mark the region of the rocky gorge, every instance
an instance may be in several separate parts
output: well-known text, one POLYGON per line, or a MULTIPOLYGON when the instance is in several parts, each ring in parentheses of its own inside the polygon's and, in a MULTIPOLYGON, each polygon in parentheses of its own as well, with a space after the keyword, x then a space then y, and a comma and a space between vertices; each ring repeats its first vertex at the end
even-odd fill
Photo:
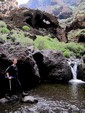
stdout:
MULTIPOLYGON (((73 74, 70 66, 74 67, 74 64, 69 65, 68 60, 71 59, 75 61, 76 57, 77 58, 81 61, 78 65, 77 72, 77 78, 82 80, 85 81, 85 54, 85 44, 84 46, 85 40, 85 19, 84 12, 80 15, 79 16, 78 11, 74 16, 74 18, 70 18, 66 20, 59 20, 59 18, 54 15, 50 14, 46 12, 43 12, 37 9, 37 10, 25 8, 24 7, 18 8, 17 3, 17 1, 14 6, 11 10, 10 10, 9 6, 7 10, 5 8, 5 14, 0 13, 0 98, 4 96, 4 94, 8 92, 9 86, 8 81, 4 79, 5 71, 6 70, 8 66, 12 64, 12 59, 17 57, 18 61, 17 66, 18 66, 19 74, 19 79, 22 85, 22 89, 25 91, 29 91, 31 89, 41 85, 41 84, 48 83, 64 84, 68 84, 71 79, 73 78, 73 74)), ((57 96, 59 96, 60 90, 61 87, 64 87, 62 88, 63 90, 68 86, 64 86, 59 87, 57 96)), ((55 96, 49 97, 54 99, 54 97, 56 97, 56 91, 55 91, 51 92, 47 91, 52 94, 54 92, 55 96)), ((13 88, 18 91, 16 92, 20 94, 20 90, 15 87, 13 88)), ((30 98, 31 97, 23 98, 23 102, 30 98)), ((69 106, 64 106, 69 108, 70 108, 70 103, 69 106)), ((52 87, 54 89, 58 90, 56 88, 52 87)), ((40 92, 40 88, 39 91, 40 94, 42 91, 40 92)), ((54 0, 53 4, 56 1, 54 0)), ((64 96, 65 92, 66 91, 62 91, 64 92, 64 96)), ((57 101, 57 105, 59 105, 58 103, 57 101)), ((67 7, 63 7, 66 8, 67 10, 67 7)), ((2 7, 3 11, 4 12, 4 10, 2 7)), ((43 90, 42 86, 41 89, 43 90)), ((69 93, 69 88, 68 91, 69 93)), ((62 92, 61 95, 62 97, 62 92)), ((68 97, 68 92, 67 95, 68 97)))

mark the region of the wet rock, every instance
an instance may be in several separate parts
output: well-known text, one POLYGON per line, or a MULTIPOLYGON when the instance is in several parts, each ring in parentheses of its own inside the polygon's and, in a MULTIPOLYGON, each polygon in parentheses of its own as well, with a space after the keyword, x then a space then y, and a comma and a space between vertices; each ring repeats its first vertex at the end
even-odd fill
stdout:
POLYGON ((65 82, 69 81, 72 77, 72 75, 71 70, 66 60, 62 54, 62 53, 58 51, 44 50, 43 51, 39 51, 35 52, 33 56, 38 66, 40 75, 41 76, 41 80, 44 81, 46 80, 49 81, 61 82, 61 81, 65 82))
POLYGON ((1 98, 0 101, 1 105, 2 104, 8 103, 9 100, 5 98, 1 98))
POLYGON ((77 77, 77 78, 82 80, 85 81, 85 56, 84 54, 82 61, 78 66, 77 77))
POLYGON ((18 96, 16 95, 12 95, 10 98, 9 102, 15 102, 19 100, 18 96))
POLYGON ((22 98, 22 102, 27 103, 37 103, 39 101, 37 99, 31 96, 24 96, 26 97, 22 98))
POLYGON ((5 97, 0 99, 0 103, 3 104, 10 103, 11 102, 15 102, 19 100, 17 95, 12 95, 12 96, 7 98, 5 97))

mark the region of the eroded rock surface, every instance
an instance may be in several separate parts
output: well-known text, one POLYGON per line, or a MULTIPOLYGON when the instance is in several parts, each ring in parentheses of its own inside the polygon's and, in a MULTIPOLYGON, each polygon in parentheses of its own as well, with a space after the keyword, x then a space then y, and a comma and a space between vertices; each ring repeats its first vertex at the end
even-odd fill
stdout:
POLYGON ((33 56, 38 66, 41 78, 42 82, 44 79, 44 81, 46 80, 59 82, 63 81, 64 82, 68 81, 72 78, 72 74, 69 66, 66 60, 63 56, 61 52, 57 51, 45 50, 41 51, 39 51, 35 52, 33 56))

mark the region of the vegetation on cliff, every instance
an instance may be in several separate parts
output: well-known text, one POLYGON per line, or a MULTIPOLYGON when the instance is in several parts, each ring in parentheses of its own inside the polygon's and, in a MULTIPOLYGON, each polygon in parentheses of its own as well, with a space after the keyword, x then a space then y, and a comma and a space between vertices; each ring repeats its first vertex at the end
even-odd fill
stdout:
POLYGON ((76 43, 72 42, 68 43, 60 42, 58 40, 50 38, 49 36, 41 37, 43 36, 37 36, 37 38, 34 42, 35 49, 36 48, 40 50, 47 49, 54 50, 58 50, 62 51, 65 57, 69 57, 73 56, 80 57, 81 55, 82 52, 83 54, 84 50, 84 46, 81 44, 76 43))
POLYGON ((57 38, 53 38, 49 35, 44 36, 36 35, 36 39, 34 40, 33 40, 28 36, 26 36, 26 33, 29 31, 28 28, 30 29, 28 26, 23 26, 23 28, 25 27, 26 29, 27 30, 23 29, 21 30, 17 28, 13 29, 10 31, 7 27, 6 23, 2 21, 0 21, 0 31, 4 29, 2 28, 6 29, 4 31, 6 32, 0 32, 1 37, 0 38, 6 42, 18 43, 24 46, 29 46, 33 45, 35 49, 44 50, 58 50, 62 51, 65 57, 69 57, 73 56, 80 57, 81 55, 84 51, 84 45, 72 42, 67 43, 61 42, 58 41, 57 38), (6 31, 7 29, 7 33, 6 31))

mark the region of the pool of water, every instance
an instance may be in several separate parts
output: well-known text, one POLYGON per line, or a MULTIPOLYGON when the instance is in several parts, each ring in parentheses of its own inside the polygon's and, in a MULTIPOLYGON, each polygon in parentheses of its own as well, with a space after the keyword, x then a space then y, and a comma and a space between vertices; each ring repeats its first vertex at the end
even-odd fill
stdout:
POLYGON ((19 102, 15 103, 11 103, 3 105, 0 105, 0 113, 85 113, 85 84, 72 84, 68 83, 70 84, 43 84, 36 88, 30 91, 29 90, 29 95, 30 95, 38 99, 38 103, 34 104, 30 104, 26 103, 24 104, 19 102))

